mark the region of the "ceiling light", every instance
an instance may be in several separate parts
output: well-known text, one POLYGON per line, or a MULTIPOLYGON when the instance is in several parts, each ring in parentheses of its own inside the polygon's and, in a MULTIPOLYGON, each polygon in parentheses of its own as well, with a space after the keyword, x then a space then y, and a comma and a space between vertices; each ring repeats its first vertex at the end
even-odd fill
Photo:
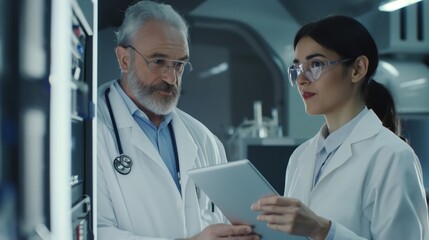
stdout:
POLYGON ((201 78, 205 78, 222 73, 228 70, 229 66, 229 64, 225 62, 224 62, 216 66, 211 68, 205 71, 200 73, 199 76, 201 78))
POLYGON ((389 0, 384 2, 383 2, 380 4, 378 9, 381 11, 390 12, 394 11, 399 9, 410 5, 419 2, 423 0, 389 0))

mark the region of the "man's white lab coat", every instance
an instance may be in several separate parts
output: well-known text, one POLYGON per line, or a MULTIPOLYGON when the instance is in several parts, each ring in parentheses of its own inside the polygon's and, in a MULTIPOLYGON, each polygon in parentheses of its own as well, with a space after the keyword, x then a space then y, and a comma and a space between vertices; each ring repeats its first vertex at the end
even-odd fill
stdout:
POLYGON ((154 146, 130 114, 127 107, 111 82, 100 87, 98 95, 98 144, 97 148, 98 170, 97 174, 98 188, 98 212, 98 239, 102 240, 147 239, 172 239, 180 237, 191 237, 211 223, 227 222, 222 214, 216 209, 212 213, 212 204, 205 194, 197 190, 195 185, 188 177, 186 173, 188 169, 223 163, 226 159, 224 148, 218 139, 202 124, 187 114, 177 109, 173 113, 172 124, 177 145, 178 157, 180 164, 182 197, 168 169, 154 146), (132 159, 133 163, 131 172, 127 175, 120 174, 113 168, 113 161, 119 154, 110 116, 107 108, 104 94, 106 88, 110 88, 109 96, 124 153, 132 159))

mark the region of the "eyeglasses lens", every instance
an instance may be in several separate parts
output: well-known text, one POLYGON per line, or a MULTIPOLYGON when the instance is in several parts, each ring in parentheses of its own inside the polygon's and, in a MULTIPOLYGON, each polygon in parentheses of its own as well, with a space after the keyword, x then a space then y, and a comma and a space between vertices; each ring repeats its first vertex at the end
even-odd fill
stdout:
POLYGON ((314 82, 314 81, 318 80, 321 75, 322 66, 316 66, 318 67, 313 67, 308 69, 310 70, 306 71, 306 77, 312 81, 314 82))
POLYGON ((298 75, 296 67, 293 65, 289 67, 288 71, 289 77, 289 81, 292 86, 296 86, 295 85, 298 75))
POLYGON ((289 76, 289 80, 292 86, 295 86, 296 83, 299 75, 304 72, 306 78, 309 80, 313 82, 317 80, 318 80, 321 75, 322 70, 322 66, 320 66, 309 68, 305 67, 301 64, 297 66, 294 65, 290 66, 288 70, 289 76))
POLYGON ((171 60, 163 59, 162 60, 158 59, 158 60, 150 62, 150 68, 152 72, 158 74, 162 74, 166 73, 171 70, 169 69, 174 69, 175 73, 178 73, 179 75, 183 75, 188 73, 192 71, 192 65, 188 62, 184 62, 171 60))

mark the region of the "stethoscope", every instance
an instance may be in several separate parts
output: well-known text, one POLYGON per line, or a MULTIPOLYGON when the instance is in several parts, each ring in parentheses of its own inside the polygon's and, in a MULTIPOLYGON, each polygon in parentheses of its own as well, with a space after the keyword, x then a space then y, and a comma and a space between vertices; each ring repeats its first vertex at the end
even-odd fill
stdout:
MULTIPOLYGON (((126 175, 130 173, 133 162, 131 158, 123 153, 122 145, 120 139, 119 135, 118 130, 108 95, 110 91, 110 88, 106 88, 105 95, 106 102, 114 131, 117 144, 118 148, 119 156, 114 159, 113 165, 117 172, 121 174, 126 175)), ((173 129, 171 122, 169 124, 170 132, 173 144, 177 174, 180 183, 180 168, 178 158, 177 146, 173 129)))
POLYGON ((113 164, 113 165, 117 172, 121 174, 126 175, 130 173, 133 162, 131 158, 123 153, 123 151, 119 135, 117 126, 115 120, 110 102, 108 95, 110 91, 110 88, 107 88, 105 92, 105 96, 108 109, 114 131, 117 144, 119 153, 119 156, 114 159, 113 164))

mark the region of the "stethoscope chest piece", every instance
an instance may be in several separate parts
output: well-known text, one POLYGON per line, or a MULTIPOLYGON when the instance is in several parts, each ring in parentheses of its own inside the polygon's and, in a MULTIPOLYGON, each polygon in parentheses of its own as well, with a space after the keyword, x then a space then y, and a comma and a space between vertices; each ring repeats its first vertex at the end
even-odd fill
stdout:
POLYGON ((130 173, 131 169, 133 163, 131 158, 128 156, 124 154, 121 154, 121 155, 115 158, 113 162, 114 168, 120 173, 124 175, 126 175, 130 173))

